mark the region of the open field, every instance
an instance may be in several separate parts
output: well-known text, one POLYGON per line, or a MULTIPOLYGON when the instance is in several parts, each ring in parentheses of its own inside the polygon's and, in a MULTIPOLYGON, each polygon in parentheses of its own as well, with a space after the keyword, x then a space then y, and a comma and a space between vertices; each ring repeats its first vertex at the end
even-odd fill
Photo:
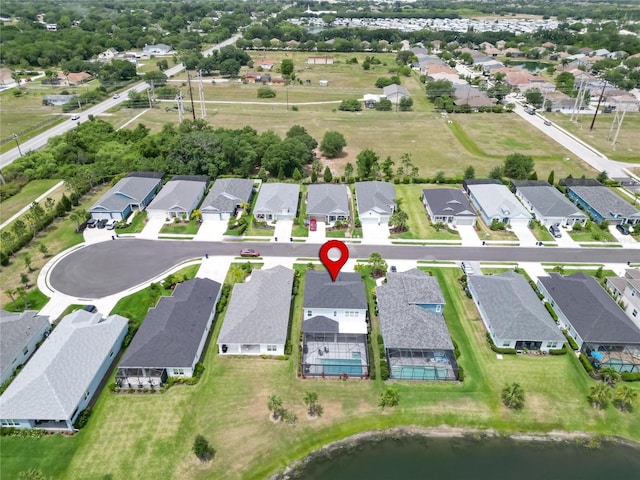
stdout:
POLYGON ((640 113, 634 112, 627 112, 623 122, 614 148, 611 141, 607 140, 610 132, 612 137, 616 134, 617 125, 611 130, 612 123, 615 117, 615 113, 608 114, 600 113, 597 117, 593 130, 589 130, 593 115, 580 115, 577 123, 570 122, 570 115, 565 115, 558 113, 547 113, 545 116, 562 127, 598 150, 609 158, 615 160, 636 163, 640 163, 640 144, 638 140, 638 132, 640 132, 640 113))
MULTIPOLYGON (((400 407, 382 412, 376 403, 383 385, 382 381, 299 380, 295 375, 299 347, 295 341, 293 357, 287 361, 256 358, 218 357, 213 340, 204 359, 206 370, 196 386, 175 386, 163 394, 115 394, 105 391, 99 398, 88 426, 73 438, 54 436, 42 439, 0 437, 3 460, 0 473, 8 478, 28 467, 34 467, 58 478, 176 478, 193 479, 216 478, 261 478, 328 442, 364 430, 401 425, 449 425, 499 429, 507 432, 565 430, 615 434, 640 441, 640 410, 624 414, 611 407, 602 412, 594 411, 584 398, 593 382, 586 374, 573 355, 555 356, 506 355, 499 361, 487 345, 483 327, 472 301, 463 296, 456 280, 461 274, 458 268, 431 268, 442 287, 447 302, 444 313, 451 333, 462 353, 459 362, 466 374, 465 382, 392 382, 400 392, 400 407), (505 382, 519 381, 526 392, 526 406, 521 412, 508 411, 499 401, 499 392, 505 382), (266 405, 268 396, 275 393, 281 397, 285 406, 299 416, 297 426, 271 423, 266 405), (217 450, 214 460, 206 465, 197 462, 191 450, 195 434, 203 434, 217 450), (310 420, 306 418, 302 396, 308 390, 316 390, 325 413, 318 419, 310 420)), ((293 338, 298 338, 302 316, 299 294, 294 301, 293 338)), ((217 319, 212 338, 217 336, 222 322, 217 319)), ((378 326, 375 320, 372 325, 376 336, 378 326)), ((640 385, 630 384, 637 392, 640 385)))
MULTIPOLYGON (((57 184, 60 181, 56 179, 47 179, 45 180, 35 180, 28 183, 16 194, 0 203, 0 223, 5 221, 26 206, 30 204, 38 197, 57 184)), ((60 190, 64 190, 63 186, 60 190)))

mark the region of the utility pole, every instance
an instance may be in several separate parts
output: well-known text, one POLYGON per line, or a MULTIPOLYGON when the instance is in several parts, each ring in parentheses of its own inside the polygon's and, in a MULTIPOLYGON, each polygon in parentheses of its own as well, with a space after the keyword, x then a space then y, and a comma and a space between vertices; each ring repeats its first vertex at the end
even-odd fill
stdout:
POLYGON ((604 96, 605 89, 606 85, 606 80, 603 80, 603 85, 602 89, 597 105, 590 127, 590 131, 592 131, 593 130, 596 119, 602 99, 604 96))
POLYGON ((152 98, 155 102, 156 97, 155 96, 155 91, 154 84, 153 80, 150 81, 151 95, 152 98))
POLYGON ((179 124, 180 122, 181 124, 184 119, 184 110, 182 92, 180 92, 176 95, 176 99, 179 118, 179 124))
POLYGON ((579 111, 582 106, 583 94, 584 81, 582 80, 578 91, 572 112, 572 114, 570 120, 572 122, 577 121, 577 120, 579 116, 579 111))
POLYGON ((152 102, 150 94, 150 89, 148 89, 146 90, 148 101, 149 109, 153 108, 152 107, 152 102))
POLYGON ((198 71, 199 89, 199 97, 201 109, 201 119, 205 119, 207 115, 206 112, 206 106, 204 97, 203 84, 202 75, 201 70, 198 71))
POLYGON ((188 77, 188 84, 190 97, 190 101, 192 109, 192 114, 193 120, 195 123, 196 119, 195 107, 194 105, 192 88, 191 81, 191 76, 188 71, 187 73, 188 77))
POLYGON ((22 154, 19 142, 18 141, 19 136, 15 133, 14 134, 13 132, 12 137, 16 143, 19 153, 19 154, 21 158, 22 154))
POLYGON ((607 140, 611 140, 611 135, 614 129, 617 125, 615 136, 613 137, 612 144, 613 149, 615 150, 615 145, 626 113, 626 109, 622 111, 622 115, 620 117, 618 112, 620 111, 616 110, 616 114, 612 123, 607 140))

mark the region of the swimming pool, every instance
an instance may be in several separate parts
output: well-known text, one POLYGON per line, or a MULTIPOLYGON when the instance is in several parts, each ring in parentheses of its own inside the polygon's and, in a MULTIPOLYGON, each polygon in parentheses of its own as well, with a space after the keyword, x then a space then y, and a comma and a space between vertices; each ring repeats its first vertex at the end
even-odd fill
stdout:
POLYGON ((323 365, 324 374, 329 375, 340 375, 345 373, 351 376, 361 376, 366 374, 366 368, 362 363, 360 359, 341 359, 319 358, 319 363, 323 365))
POLYGON ((392 368, 392 377, 398 379, 421 380, 443 380, 450 379, 446 368, 436 367, 403 366, 392 368))

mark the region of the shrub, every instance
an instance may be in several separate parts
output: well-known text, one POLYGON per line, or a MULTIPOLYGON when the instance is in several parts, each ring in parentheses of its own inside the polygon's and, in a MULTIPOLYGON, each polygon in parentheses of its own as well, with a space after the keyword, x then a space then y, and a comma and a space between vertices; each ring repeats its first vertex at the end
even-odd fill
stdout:
POLYGON ((87 407, 79 414, 74 424, 74 428, 78 429, 82 429, 87 424, 90 417, 92 413, 92 409, 89 407, 87 407))
POLYGON ((463 380, 464 382, 465 375, 464 370, 462 366, 458 365, 458 381, 462 382, 463 380))
POLYGON ((551 355, 563 355, 567 353, 567 351, 566 344, 563 344, 562 348, 556 349, 551 349, 547 352, 551 355))
POLYGON ((593 366, 585 355, 581 353, 579 356, 579 359, 584 368, 586 372, 590 374, 594 371, 594 367, 593 366))
POLYGON ((272 89, 268 87, 264 86, 258 89, 257 93, 257 97, 260 98, 275 98, 276 96, 276 92, 272 89))
POLYGON ((577 351, 579 348, 577 344, 574 339, 570 336, 566 330, 562 330, 565 335, 571 348, 575 351, 577 351))
POLYGON ((454 354, 456 359, 459 358, 460 354, 461 354, 457 343, 453 338, 452 341, 454 348, 454 354))
POLYGON ((400 398, 399 392, 395 388, 391 387, 385 387, 380 397, 379 406, 384 409, 386 407, 393 407, 398 405, 400 398))
POLYGON ((389 379, 390 375, 389 367, 388 363, 386 359, 381 358, 380 363, 380 379, 384 381, 389 379))
POLYGON ((544 304, 547 310, 551 316, 554 320, 554 321, 558 322, 558 318, 550 303, 549 302, 545 302, 544 304))
POLYGON ((215 455, 215 451, 210 445, 208 441, 201 435, 197 435, 194 440, 193 451, 197 458, 204 462, 212 459, 215 455))
POLYGON ((514 348, 503 348, 497 347, 493 341, 493 340, 490 335, 487 331, 486 336, 487 340, 489 343, 492 350, 497 353, 504 354, 516 354, 516 349, 514 348))
POLYGON ((621 380, 629 382, 640 381, 640 372, 622 372, 621 375, 621 380))

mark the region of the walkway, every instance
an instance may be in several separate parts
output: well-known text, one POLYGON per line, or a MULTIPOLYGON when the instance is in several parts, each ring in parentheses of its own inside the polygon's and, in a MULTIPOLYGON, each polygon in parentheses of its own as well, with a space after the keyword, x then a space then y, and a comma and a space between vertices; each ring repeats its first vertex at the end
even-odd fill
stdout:
MULTIPOLYGON (((30 209, 32 202, 31 202, 15 214, 1 224, 0 225, 0 231, 16 219, 23 215, 30 209)), ((64 185, 64 181, 60 181, 44 193, 36 198, 34 201, 36 202, 40 202, 48 197, 59 188, 64 185)))

